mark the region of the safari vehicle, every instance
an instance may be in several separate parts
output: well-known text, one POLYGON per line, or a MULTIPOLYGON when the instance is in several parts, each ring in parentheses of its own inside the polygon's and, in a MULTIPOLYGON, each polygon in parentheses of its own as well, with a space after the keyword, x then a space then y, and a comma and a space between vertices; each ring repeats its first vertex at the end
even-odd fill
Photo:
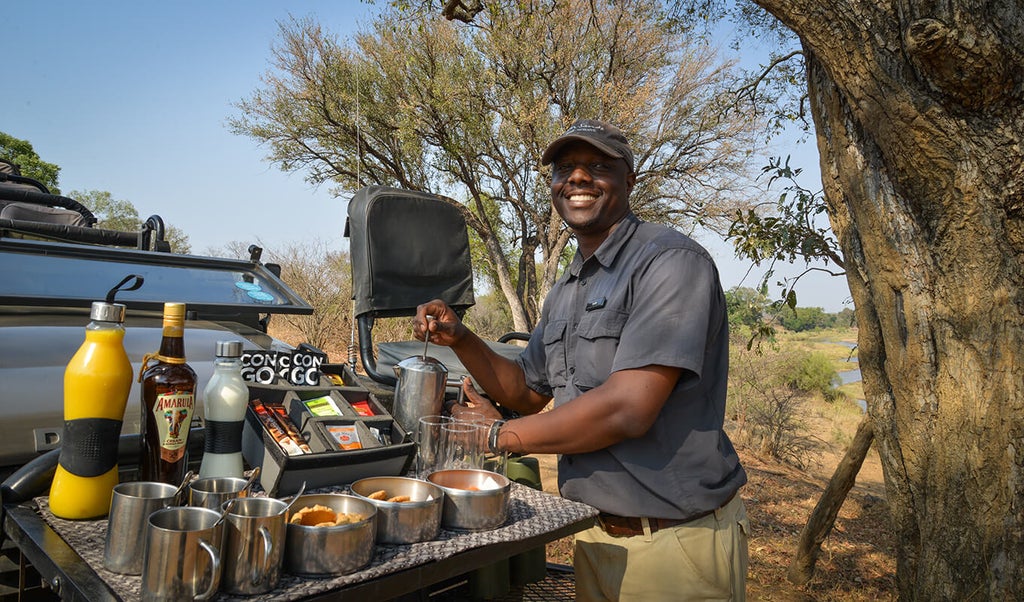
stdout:
MULTIPOLYGON (((279 279, 279 266, 260 263, 261 250, 253 245, 248 261, 171 253, 161 217, 150 216, 136 233, 97 228, 95 215, 75 200, 52 194, 36 180, 0 172, 0 406, 4 414, 0 447, 0 482, 25 463, 60 445, 63 420, 63 372, 68 361, 82 343, 92 302, 104 300, 109 290, 131 273, 144 277, 139 290, 118 292, 115 301, 127 305, 125 346, 135 371, 139 371, 144 354, 158 350, 162 333, 162 310, 164 301, 184 301, 188 311, 185 340, 188 363, 198 373, 200 417, 202 386, 212 373, 217 340, 240 340, 246 349, 291 349, 267 334, 268 322, 273 314, 311 314, 314 310, 279 279)), ((139 385, 134 382, 121 434, 139 433, 139 385)))
MULTIPOLYGON (((238 340, 249 350, 291 349, 266 333, 273 314, 311 314, 314 310, 279 278, 279 266, 260 263, 261 249, 252 245, 248 261, 172 253, 165 237, 165 224, 159 215, 150 216, 136 233, 97 228, 94 213, 74 199, 52 194, 40 182, 12 173, 0 163, 0 409, 4 417, 0 431, 0 481, 4 482, 4 502, 19 495, 34 495, 48 487, 61 441, 63 422, 63 372, 68 361, 83 342, 92 302, 104 300, 109 290, 131 273, 144 278, 140 289, 119 292, 114 300, 127 306, 124 343, 134 370, 139 371, 145 354, 158 350, 162 334, 162 311, 164 301, 183 301, 188 309, 185 337, 187 358, 198 377, 196 430, 190 438, 191 462, 197 466, 202 453, 202 388, 212 374, 217 340, 238 340)), ((26 582, 31 581, 32 567, 18 566, 17 556, 6 546, 0 558, 0 599, 27 594, 44 600, 53 596, 26 582)), ((141 418, 139 383, 133 383, 122 429, 122 446, 131 454, 141 418)))

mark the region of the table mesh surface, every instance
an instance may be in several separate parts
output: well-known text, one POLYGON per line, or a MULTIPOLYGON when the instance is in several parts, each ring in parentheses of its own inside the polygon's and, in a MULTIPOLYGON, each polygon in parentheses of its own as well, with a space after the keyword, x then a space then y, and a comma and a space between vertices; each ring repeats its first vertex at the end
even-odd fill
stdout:
MULTIPOLYGON (((557 530, 580 521, 596 517, 598 511, 592 507, 514 483, 509 502, 508 517, 504 525, 488 531, 469 533, 441 530, 435 540, 406 545, 377 545, 370 563, 363 569, 347 575, 312 579, 283 574, 277 588, 268 594, 253 596, 218 595, 217 600, 297 600, 396 572, 444 559, 460 552, 494 543, 523 540, 557 530)), ((35 500, 44 519, 90 566, 123 600, 135 600, 141 598, 141 577, 115 574, 103 568, 102 560, 107 528, 107 519, 88 521, 70 521, 57 518, 49 511, 46 497, 40 497, 35 500)), ((325 488, 310 493, 341 492, 343 488, 325 488)))

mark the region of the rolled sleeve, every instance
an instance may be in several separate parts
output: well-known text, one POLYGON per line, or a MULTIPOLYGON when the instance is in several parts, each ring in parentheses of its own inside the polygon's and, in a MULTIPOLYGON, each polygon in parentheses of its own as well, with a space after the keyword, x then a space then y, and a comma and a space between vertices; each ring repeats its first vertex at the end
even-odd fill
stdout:
POLYGON ((720 289, 717 271, 709 257, 691 249, 668 249, 658 255, 642 273, 633 274, 632 310, 621 332, 618 349, 612 364, 612 371, 640 368, 651 364, 683 368, 699 378, 702 371, 708 334, 709 319, 714 315, 716 294, 720 289))

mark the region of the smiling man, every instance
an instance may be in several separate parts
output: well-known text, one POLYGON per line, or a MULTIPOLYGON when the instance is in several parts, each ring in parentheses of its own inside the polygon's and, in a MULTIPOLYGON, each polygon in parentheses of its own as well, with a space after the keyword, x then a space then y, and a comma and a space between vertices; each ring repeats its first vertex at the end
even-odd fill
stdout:
MULTIPOLYGON (((748 519, 737 492, 747 477, 723 428, 728 368, 728 332, 725 302, 716 266, 707 251, 690 238, 670 228, 640 221, 629 209, 629 197, 636 180, 634 156, 622 131, 608 123, 581 119, 549 145, 542 156, 542 165, 552 164, 551 191, 553 205, 575 236, 579 248, 568 269, 546 298, 541 318, 521 356, 513 362, 497 355, 440 300, 421 305, 414 320, 415 336, 450 346, 491 400, 479 395, 468 382, 463 386, 472 409, 492 416, 489 445, 514 453, 559 453, 558 479, 561 496, 595 506, 600 512, 598 525, 577 535, 574 559, 578 600, 745 600, 748 519), (524 416, 505 422, 490 400, 524 416), (553 399, 553 409, 539 413, 553 399)), ((454 406, 454 416, 470 408, 454 406)))

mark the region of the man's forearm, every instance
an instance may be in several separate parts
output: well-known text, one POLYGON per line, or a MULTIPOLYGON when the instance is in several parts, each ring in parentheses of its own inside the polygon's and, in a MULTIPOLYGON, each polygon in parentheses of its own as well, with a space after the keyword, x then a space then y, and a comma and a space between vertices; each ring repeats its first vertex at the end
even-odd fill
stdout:
POLYGON ((527 387, 522 370, 515 362, 496 353, 478 336, 467 328, 465 333, 451 348, 456 354, 464 366, 492 400, 511 410, 524 414, 536 413, 546 405, 549 401, 527 387))

